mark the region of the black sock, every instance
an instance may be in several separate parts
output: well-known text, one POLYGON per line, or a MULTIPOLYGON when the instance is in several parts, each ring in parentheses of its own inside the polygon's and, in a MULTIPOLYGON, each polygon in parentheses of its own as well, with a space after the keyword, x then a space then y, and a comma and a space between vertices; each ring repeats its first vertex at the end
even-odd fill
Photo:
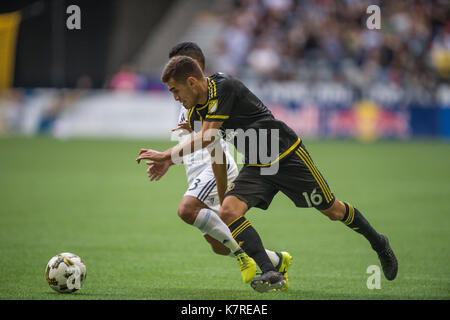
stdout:
POLYGON ((269 271, 276 271, 264 248, 261 240, 258 234, 249 221, 244 217, 240 217, 234 221, 228 226, 232 234, 233 238, 237 241, 240 246, 247 254, 249 256, 253 258, 263 273, 269 271))
POLYGON ((359 210, 355 208, 349 203, 343 202, 346 208, 346 212, 342 222, 350 228, 359 233, 363 235, 370 243, 373 249, 377 251, 383 247, 384 243, 382 239, 379 234, 375 231, 369 223, 364 217, 359 210))

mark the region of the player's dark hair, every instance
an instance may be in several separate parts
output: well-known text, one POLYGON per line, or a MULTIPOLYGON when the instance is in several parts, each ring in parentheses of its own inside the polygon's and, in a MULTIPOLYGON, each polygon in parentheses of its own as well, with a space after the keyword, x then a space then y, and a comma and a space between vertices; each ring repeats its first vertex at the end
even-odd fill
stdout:
POLYGON ((204 77, 203 73, 198 64, 193 58, 186 56, 176 56, 171 58, 164 68, 162 74, 161 79, 163 83, 167 83, 171 78, 177 82, 184 82, 189 77, 193 77, 197 79, 201 79, 204 77))
POLYGON ((194 59, 199 63, 202 70, 203 72, 205 69, 205 58, 203 53, 201 49, 196 43, 192 42, 181 42, 173 47, 169 53, 169 58, 172 58, 176 56, 182 56, 182 55, 190 57, 194 59))

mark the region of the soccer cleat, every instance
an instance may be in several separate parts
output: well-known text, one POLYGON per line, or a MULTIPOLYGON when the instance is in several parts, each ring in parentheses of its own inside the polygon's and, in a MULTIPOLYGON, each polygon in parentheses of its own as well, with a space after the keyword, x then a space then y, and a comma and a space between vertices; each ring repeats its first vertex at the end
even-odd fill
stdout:
POLYGON ((281 289, 283 291, 285 291, 288 287, 289 286, 288 275, 287 273, 289 268, 291 264, 292 256, 287 252, 280 252, 282 253, 278 254, 280 257, 280 261, 278 269, 278 273, 279 272, 284 275, 286 283, 285 284, 281 289))
POLYGON ((262 293, 272 290, 279 290, 283 288, 286 284, 286 280, 282 274, 278 272, 274 271, 269 271, 264 273, 260 276, 255 278, 251 281, 251 287, 256 291, 262 293))
POLYGON ((239 252, 241 253, 236 254, 236 258, 240 267, 242 279, 244 283, 248 283, 249 282, 254 278, 256 271, 256 265, 255 261, 244 252, 239 252))
POLYGON ((384 274, 387 280, 393 280, 396 278, 398 270, 398 262, 394 253, 391 248, 388 239, 385 235, 381 234, 380 235, 385 242, 385 245, 381 250, 377 251, 378 257, 379 257, 384 274))

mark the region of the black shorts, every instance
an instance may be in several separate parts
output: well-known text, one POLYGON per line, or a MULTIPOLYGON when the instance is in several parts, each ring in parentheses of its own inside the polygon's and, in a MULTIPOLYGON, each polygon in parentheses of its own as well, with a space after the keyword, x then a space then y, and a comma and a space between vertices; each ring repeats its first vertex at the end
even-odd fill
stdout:
POLYGON ((261 167, 247 165, 243 167, 233 184, 231 184, 225 196, 233 195, 246 203, 249 209, 252 207, 257 207, 266 210, 269 206, 275 195, 280 191, 286 195, 294 202, 297 207, 312 207, 322 210, 328 209, 333 205, 335 198, 326 181, 313 162, 309 154, 301 142, 299 147, 295 148, 288 156, 279 161, 279 165, 277 173, 273 175, 261 175, 261 167))

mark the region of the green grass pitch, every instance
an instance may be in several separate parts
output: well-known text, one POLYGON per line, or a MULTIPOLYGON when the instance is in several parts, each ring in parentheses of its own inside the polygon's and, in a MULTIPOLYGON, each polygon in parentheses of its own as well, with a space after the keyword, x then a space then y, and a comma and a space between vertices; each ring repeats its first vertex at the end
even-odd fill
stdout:
POLYGON ((450 299, 450 144, 435 141, 383 142, 368 144, 346 141, 306 141, 306 146, 337 197, 358 207, 377 230, 388 235, 399 262, 398 278, 390 283, 381 275, 381 289, 369 290, 366 285, 368 265, 379 265, 378 259, 366 240, 339 222, 333 222, 314 210, 297 208, 282 194, 277 195, 268 211, 253 209, 246 215, 262 236, 265 247, 275 250, 288 250, 294 257, 289 274, 290 288, 285 292, 257 293, 241 281, 238 265, 233 258, 214 255, 198 230, 182 222, 176 214, 178 203, 187 187, 183 166, 172 167, 160 182, 148 182, 146 174, 146 165, 134 162, 140 147, 166 148, 174 142, 157 141, 73 140, 61 141, 49 138, 0 138, 0 299, 297 299, 450 299), (87 265, 87 278, 81 290, 71 295, 58 294, 47 285, 44 274, 46 264, 51 257, 61 252, 70 252, 80 255, 87 265))

